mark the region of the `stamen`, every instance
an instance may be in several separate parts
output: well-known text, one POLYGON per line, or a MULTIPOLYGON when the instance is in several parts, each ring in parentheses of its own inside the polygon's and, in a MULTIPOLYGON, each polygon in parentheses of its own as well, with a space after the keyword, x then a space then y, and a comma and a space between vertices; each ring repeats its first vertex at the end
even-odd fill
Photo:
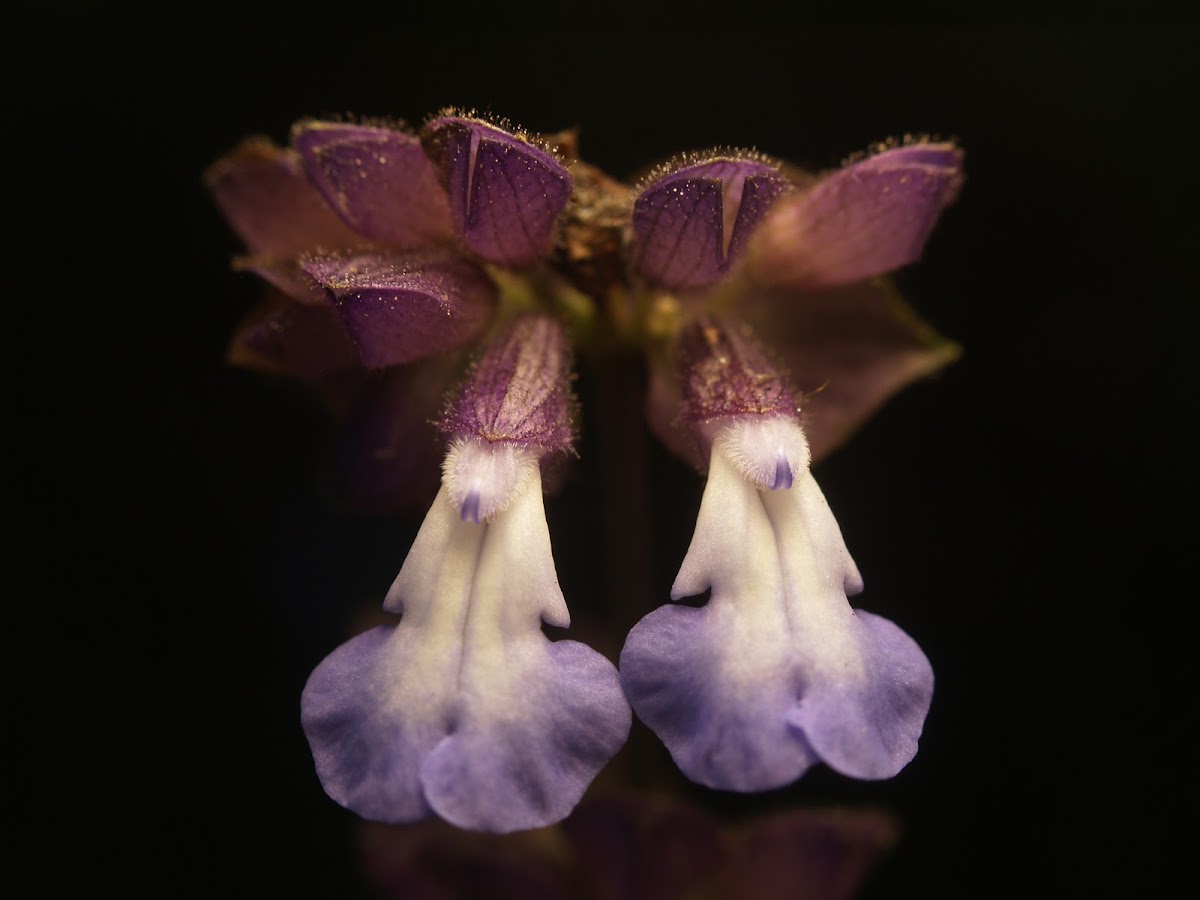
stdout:
POLYGON ((742 476, 764 491, 774 491, 791 488, 796 478, 807 470, 810 459, 810 451, 802 427, 794 419, 784 416, 765 416, 749 415, 737 418, 731 417, 715 426, 714 448, 725 454, 742 476))
POLYGON ((476 523, 487 522, 504 509, 538 470, 538 459, 536 452, 506 441, 492 443, 476 439, 458 439, 451 446, 443 463, 443 482, 448 491, 450 499, 463 521, 476 523))
POLYGON ((793 474, 787 458, 786 452, 784 447, 780 446, 777 451, 774 481, 771 486, 771 490, 790 489, 793 483, 793 474))
POLYGON ((480 491, 478 486, 473 486, 468 492, 462 502, 460 509, 460 514, 463 521, 477 523, 481 522, 480 509, 480 491))

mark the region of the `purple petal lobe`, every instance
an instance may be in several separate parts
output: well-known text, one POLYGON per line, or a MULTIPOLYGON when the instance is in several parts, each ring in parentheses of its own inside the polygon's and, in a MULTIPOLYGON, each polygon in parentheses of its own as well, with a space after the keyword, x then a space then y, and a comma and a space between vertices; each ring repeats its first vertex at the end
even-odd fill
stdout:
POLYGON ((851 283, 888 272, 917 260, 943 210, 955 200, 963 181, 962 152, 952 144, 917 144, 890 149, 845 167, 819 180, 809 191, 779 202, 757 233, 749 252, 752 273, 758 281, 771 285, 822 287, 851 283))
POLYGON ((539 448, 545 453, 568 451, 573 445, 573 399, 570 392, 570 348, 562 326, 553 318, 543 315, 527 315, 516 318, 491 339, 443 417, 440 428, 452 437, 477 437, 489 442, 508 441, 539 448))
POLYGON ((842 774, 859 779, 883 779, 893 777, 914 757, 933 691, 933 673, 927 659, 914 640, 890 620, 862 610, 855 610, 856 637, 868 666, 868 676, 860 682, 825 681, 814 683, 813 688, 787 716, 788 724, 801 732, 824 763, 842 774))
POLYGON ((359 234, 370 240, 393 243, 403 248, 415 248, 445 241, 455 236, 448 201, 434 169, 416 137, 391 128, 305 120, 293 128, 291 142, 302 157, 308 175, 333 209, 359 234))
MULTIPOLYGON (((367 819, 389 822, 414 821, 430 814, 418 776, 420 763, 444 735, 449 712, 442 705, 418 701, 397 709, 392 699, 402 660, 418 660, 416 666, 434 687, 450 678, 450 658, 441 665, 420 655, 420 634, 383 625, 355 637, 326 657, 310 675, 302 695, 302 722, 321 784, 333 799, 367 819)), ((423 691, 420 684, 404 683, 398 686, 411 695, 423 691)))
POLYGON ((288 257, 319 246, 332 249, 352 246, 360 240, 327 204, 305 175, 299 155, 292 150, 279 148, 265 138, 252 138, 213 164, 205 174, 205 182, 216 204, 251 253, 264 256, 288 257))
POLYGON ((497 297, 494 285, 478 267, 458 257, 408 257, 369 251, 308 257, 301 261, 305 273, 326 289, 355 344, 363 364, 374 369, 407 362, 455 349, 478 337, 488 324, 497 297))
POLYGON ((571 193, 572 179, 565 167, 549 153, 534 144, 478 120, 453 116, 435 119, 424 128, 421 139, 449 197, 453 222, 469 249, 488 262, 515 268, 530 267, 545 258, 552 248, 560 216, 571 193))
POLYGON ((747 676, 740 684, 721 680, 721 668, 727 661, 720 649, 735 625, 734 611, 710 604, 700 609, 684 606, 663 606, 643 618, 629 634, 620 657, 621 680, 627 696, 639 718, 659 736, 686 777, 711 788, 747 792, 769 790, 792 782, 820 759, 799 733, 787 726, 786 712, 794 702, 796 686, 777 650, 766 665, 760 665, 759 648, 744 646, 749 655, 740 666, 747 676))
POLYGON ((603 657, 577 641, 536 642, 511 656, 501 669, 510 681, 503 689, 495 682, 500 670, 480 671, 478 684, 489 692, 475 704, 469 704, 457 728, 437 745, 420 770, 429 803, 441 817, 462 827, 502 832, 538 827, 560 820, 572 810, 596 773, 625 741, 632 720, 614 667, 603 657), (510 704, 502 716, 495 713, 495 696, 504 696, 510 704))
POLYGON ((634 265, 650 283, 672 289, 700 288, 712 283, 725 273, 778 195, 786 188, 786 180, 769 164, 755 159, 712 159, 673 171, 645 187, 635 202, 633 215, 634 265))

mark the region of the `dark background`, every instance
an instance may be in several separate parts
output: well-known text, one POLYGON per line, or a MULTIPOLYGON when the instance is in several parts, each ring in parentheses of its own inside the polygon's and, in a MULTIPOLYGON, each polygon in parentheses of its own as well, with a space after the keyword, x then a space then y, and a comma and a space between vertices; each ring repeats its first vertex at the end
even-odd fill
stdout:
MULTIPOLYGON (((351 615, 383 598, 422 515, 381 519, 336 512, 319 488, 323 416, 299 390, 223 364, 229 333, 260 296, 257 283, 228 269, 238 245, 203 191, 201 171, 250 132, 284 141, 295 118, 343 112, 422 119, 444 105, 478 107, 540 132, 579 126, 583 158, 620 177, 681 150, 745 145, 818 169, 885 137, 923 130, 957 138, 966 149, 967 184, 917 264, 897 277, 911 304, 965 354, 941 375, 905 390, 817 472, 868 585, 860 604, 892 617, 924 646, 939 683, 918 758, 891 783, 861 785, 817 771, 778 796, 734 802, 691 792, 737 814, 789 804, 886 806, 903 825, 902 840, 869 881, 864 896, 1161 896, 1189 846, 1194 765, 1190 561, 1196 493, 1195 153, 1188 141, 1197 85, 1192 20, 957 29, 848 28, 608 32, 591 28, 546 34, 373 29, 115 31, 94 14, 66 29, 15 31, 4 63, 15 114, 4 138, 10 332, 9 433, 21 565, 36 577, 14 593, 9 643, 19 665, 12 698, 13 746, 28 762, 13 781, 25 839, 58 849, 58 863, 32 868, 30 884, 51 888, 75 880, 161 895, 371 897, 355 863, 357 821, 322 795, 298 723, 298 695, 310 669, 346 636, 351 615)), ((547 507, 567 600, 595 610, 608 590, 586 503, 599 494, 593 439, 585 433, 580 469, 547 507)), ((654 479, 661 601, 690 537, 701 481, 648 444, 654 479)))

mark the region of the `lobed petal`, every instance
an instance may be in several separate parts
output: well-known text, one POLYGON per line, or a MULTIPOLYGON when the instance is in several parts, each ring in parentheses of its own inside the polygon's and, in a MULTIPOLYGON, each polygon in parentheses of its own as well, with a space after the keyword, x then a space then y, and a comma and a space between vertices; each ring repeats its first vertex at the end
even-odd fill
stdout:
POLYGON ((572 190, 572 178, 564 166, 549 153, 528 141, 479 120, 457 116, 445 116, 428 123, 420 137, 449 197, 452 220, 469 249, 487 262, 514 268, 532 267, 548 255, 554 243, 558 221, 572 190))
POLYGON ((963 182, 962 151, 951 143, 929 143, 895 147, 851 164, 819 180, 810 190, 778 202, 758 231, 747 255, 753 277, 762 284, 817 288, 848 284, 886 273, 917 260, 943 210, 955 200, 963 182))
POLYGON ((496 287, 480 269, 468 261, 454 257, 409 257, 377 251, 361 251, 326 255, 311 255, 301 259, 304 272, 327 291, 356 347, 363 364, 374 369, 408 362, 455 349, 475 339, 486 329, 496 303, 496 287))
POLYGON ((294 150, 281 148, 263 137, 248 139, 212 165, 205 173, 204 181, 218 208, 252 254, 270 257, 289 257, 317 247, 336 248, 353 246, 361 240, 325 202, 306 176, 300 157, 294 150))
POLYGON ((914 758, 932 698, 934 679, 931 665, 917 643, 889 619, 856 609, 853 630, 866 671, 863 678, 849 679, 832 678, 813 683, 813 688, 788 716, 788 724, 801 731, 823 762, 843 775, 860 779, 885 779, 893 777, 914 758))
POLYGON ((842 774, 861 779, 892 778, 915 756, 919 737, 932 700, 934 678, 931 665, 915 641, 889 620, 860 610, 851 610, 844 598, 861 590, 861 579, 847 551, 831 509, 811 473, 806 473, 794 490, 759 493, 774 528, 784 579, 802 627, 795 646, 805 661, 808 686, 798 704, 787 715, 789 725, 799 730, 824 762, 842 774))
POLYGON ((739 474, 719 443, 715 446, 695 534, 672 590, 673 600, 713 591, 704 607, 667 606, 650 613, 631 631, 620 658, 622 684, 637 715, 660 737, 685 775, 706 786, 735 791, 762 791, 790 783, 818 761, 845 774, 861 778, 891 777, 913 757, 932 693, 932 669, 915 643, 887 620, 852 610, 846 598, 861 589, 861 580, 812 473, 804 471, 790 489, 761 492, 739 474))
POLYGON ((665 605, 646 616, 630 631, 620 657, 621 680, 634 711, 661 739, 686 777, 709 787, 746 792, 768 790, 794 781, 820 759, 801 733, 788 726, 786 715, 805 685, 793 651, 784 588, 771 524, 752 486, 741 478, 721 453, 714 453, 693 541, 672 590, 673 600, 698 595, 711 588, 713 596, 703 607, 665 605))
POLYGON ((504 658, 478 659, 469 675, 476 690, 458 730, 446 736, 424 762, 420 774, 430 803, 441 817, 460 827, 502 832, 541 827, 566 818, 597 774, 626 741, 632 718, 615 669, 608 660, 578 641, 549 642, 539 638, 523 647, 510 646, 504 658))
POLYGON ((433 167, 416 137, 388 127, 306 120, 294 126, 290 140, 302 158, 308 176, 329 204, 356 233, 369 240, 386 242, 410 249, 451 240, 455 234, 448 201, 433 167))
POLYGON ((705 287, 724 275, 774 201, 788 184, 773 165, 756 159, 717 158, 686 166, 657 179, 645 188, 635 201, 632 222, 634 267, 653 285, 675 290, 705 287))
POLYGON ((337 648, 316 667, 306 683, 301 700, 302 725, 312 752, 317 775, 327 794, 339 804, 372 821, 411 822, 431 814, 418 777, 420 764, 444 734, 453 711, 446 699, 446 684, 453 681, 452 656, 440 662, 421 650, 421 635, 400 627, 380 626, 359 635, 337 648))
POLYGON ((540 630, 542 620, 565 628, 569 621, 553 565, 537 471, 505 512, 486 525, 462 521, 444 489, 437 497, 386 600, 385 609, 403 614, 398 626, 375 629, 344 644, 314 670, 302 697, 302 719, 322 784, 331 797, 364 817, 389 822, 411 821, 434 812, 459 827, 501 833, 544 826, 562 819, 574 808, 593 778, 624 743, 632 720, 615 668, 603 656, 574 641, 550 642, 540 630))

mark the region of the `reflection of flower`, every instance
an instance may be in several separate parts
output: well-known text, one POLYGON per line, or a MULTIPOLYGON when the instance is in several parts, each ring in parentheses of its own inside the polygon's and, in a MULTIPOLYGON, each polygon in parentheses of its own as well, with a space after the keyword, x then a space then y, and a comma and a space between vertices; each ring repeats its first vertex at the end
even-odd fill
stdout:
POLYGON ((489 326, 496 306, 497 286, 484 267, 526 268, 546 254, 572 181, 563 166, 547 151, 482 122, 447 115, 429 124, 420 138, 388 126, 304 121, 293 127, 291 146, 281 150, 262 138, 251 139, 210 168, 206 179, 217 203, 248 247, 238 266, 258 273, 277 291, 236 333, 230 356, 236 362, 309 380, 345 407, 347 420, 338 473, 343 499, 367 509, 387 511, 407 504, 426 473, 436 443, 425 430, 454 374, 438 357, 475 342, 489 326))
MULTIPOLYGON (((854 778, 889 778, 912 757, 930 699, 933 674, 917 645, 887 620, 850 609, 845 597, 858 589, 857 573, 809 468, 900 387, 952 360, 957 350, 917 319, 882 276, 914 260, 961 183, 961 152, 951 144, 922 140, 891 144, 818 178, 753 152, 727 151, 690 155, 659 167, 633 189, 580 161, 570 132, 546 142, 470 115, 446 111, 413 133, 397 123, 301 121, 285 149, 255 138, 213 165, 206 180, 217 203, 247 247, 237 266, 266 280, 268 301, 235 332, 230 360, 312 383, 342 420, 337 469, 341 495, 364 510, 393 511, 421 496, 443 450, 441 485, 384 606, 402 619, 352 638, 315 668, 303 695, 303 721, 322 783, 333 798, 367 818, 399 823, 435 814, 463 828, 503 832, 545 826, 566 816, 626 737, 632 704, 692 780, 752 792, 788 783, 818 760, 854 778), (568 382, 570 352, 602 374, 639 353, 647 376, 642 404, 651 432, 709 478, 693 541, 672 593, 677 598, 713 589, 707 606, 656 609, 632 630, 621 656, 622 673, 582 643, 547 640, 540 625, 567 625, 542 505, 543 478, 571 459, 576 411, 568 382)), ((606 431, 630 427, 631 418, 597 424, 606 431)), ((633 403, 607 411, 641 415, 633 403)))
POLYGON ((502 836, 464 832, 434 821, 407 827, 365 826, 360 833, 360 849, 368 882, 380 898, 574 900, 840 900, 854 895, 879 859, 897 840, 897 825, 889 815, 879 810, 802 809, 757 816, 727 826, 701 808, 665 797, 612 793, 585 799, 567 821, 549 828, 502 836))

